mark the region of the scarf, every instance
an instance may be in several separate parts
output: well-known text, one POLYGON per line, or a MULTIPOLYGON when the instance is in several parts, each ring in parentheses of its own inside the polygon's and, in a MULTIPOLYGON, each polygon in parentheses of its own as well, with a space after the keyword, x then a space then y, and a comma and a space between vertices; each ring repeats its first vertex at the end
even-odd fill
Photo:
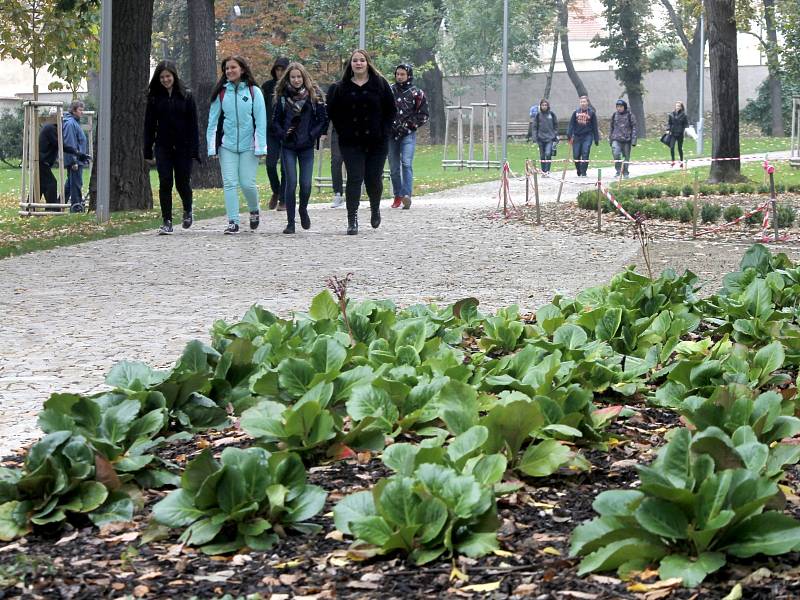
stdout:
POLYGON ((299 116, 303 108, 309 97, 308 90, 304 87, 296 89, 289 85, 286 89, 286 102, 294 114, 294 116, 299 116))

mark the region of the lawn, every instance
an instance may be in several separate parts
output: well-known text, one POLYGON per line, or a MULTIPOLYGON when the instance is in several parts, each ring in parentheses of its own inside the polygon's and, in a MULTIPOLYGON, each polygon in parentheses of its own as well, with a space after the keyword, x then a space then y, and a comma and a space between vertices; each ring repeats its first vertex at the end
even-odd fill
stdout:
MULTIPOLYGON (((0 258, 91 240, 155 229, 161 223, 157 207, 149 211, 116 213, 107 225, 97 225, 93 215, 66 215, 38 218, 21 218, 17 215, 20 171, 3 165, 0 169, 0 258)), ((415 193, 421 195, 470 184, 498 179, 498 170, 441 168, 442 146, 418 146, 415 159, 415 193)), ((224 212, 221 190, 198 190, 195 195, 195 215, 198 219, 222 216, 224 212)), ((750 138, 742 140, 742 152, 747 154, 772 152, 787 149, 789 140, 777 138, 750 138)), ((668 151, 657 138, 641 140, 634 151, 633 160, 668 160, 668 151)), ((508 146, 509 161, 513 172, 519 174, 524 170, 524 161, 538 154, 532 145, 515 141, 508 146)), ((612 159, 609 145, 604 142, 592 151, 593 166, 612 159)), ((329 202, 330 189, 314 187, 311 202, 329 202)), ((258 184, 263 200, 268 196, 266 172, 262 166, 258 173, 258 184)), ((315 167, 315 176, 329 177, 330 171, 327 153, 320 172, 315 167)), ((757 177, 759 165, 747 165, 748 176, 757 177)), ((696 157, 693 144, 686 144, 686 158, 696 157)), ((561 143, 558 156, 563 158, 568 152, 568 146, 561 143)), ((150 176, 156 195, 157 177, 154 170, 150 176)), ((684 173, 666 174, 660 177, 686 177, 684 173)), ((787 169, 779 169, 779 177, 784 177, 787 169)), ((636 185, 642 181, 638 180, 627 185, 636 185)), ((710 142, 705 149, 710 153, 710 142)), ((387 185, 386 195, 391 193, 387 185)))

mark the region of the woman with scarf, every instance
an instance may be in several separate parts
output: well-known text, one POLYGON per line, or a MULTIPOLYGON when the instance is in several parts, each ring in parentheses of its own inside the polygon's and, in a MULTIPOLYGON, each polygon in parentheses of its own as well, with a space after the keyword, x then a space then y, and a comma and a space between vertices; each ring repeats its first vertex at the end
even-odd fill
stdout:
POLYGON ((287 217, 287 226, 282 233, 289 234, 295 233, 296 195, 299 178, 299 215, 302 228, 308 230, 311 224, 307 209, 312 187, 314 152, 315 147, 321 135, 327 130, 328 120, 323 94, 302 65, 295 62, 290 64, 276 86, 274 111, 271 121, 272 134, 281 141, 281 160, 282 170, 285 180, 285 202, 287 217))
POLYGON ((358 235, 357 213, 360 201, 362 183, 365 187, 369 198, 371 213, 370 225, 377 229, 381 224, 380 205, 383 189, 383 171, 387 156, 392 124, 396 114, 395 100, 389 84, 372 63, 366 51, 359 49, 352 53, 341 79, 328 99, 328 110, 339 138, 339 142, 347 173, 347 181, 345 190, 348 222, 347 235, 358 235))

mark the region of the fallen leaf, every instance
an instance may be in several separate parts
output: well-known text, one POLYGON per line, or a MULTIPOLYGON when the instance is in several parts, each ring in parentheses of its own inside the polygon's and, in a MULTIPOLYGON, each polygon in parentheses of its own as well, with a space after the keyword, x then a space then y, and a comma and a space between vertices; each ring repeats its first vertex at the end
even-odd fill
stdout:
POLYGON ((513 553, 511 552, 498 549, 497 549, 492 552, 497 556, 504 557, 512 557, 513 553))
POLYGON ((134 597, 140 598, 145 597, 150 591, 148 586, 144 585, 139 585, 134 588, 133 593, 134 597))
POLYGON ((79 532, 76 530, 71 534, 63 537, 56 542, 55 545, 58 546, 66 544, 72 541, 78 537, 79 532))
POLYGON ((600 596, 597 594, 568 590, 562 591, 556 593, 560 596, 564 596, 573 598, 577 598, 583 600, 593 600, 600 596))
POLYGON ((465 582, 469 580, 468 576, 457 568, 454 562, 453 564, 449 578, 452 582, 452 580, 457 579, 465 582))
POLYGON ((541 550, 542 553, 554 556, 562 556, 561 552, 557 549, 551 546, 548 546, 541 550))
POLYGON ((741 600, 743 596, 742 593, 742 583, 737 583, 732 589, 730 593, 721 600, 741 600))
POLYGON ((304 578, 304 575, 298 574, 290 574, 286 573, 279 575, 278 579, 283 585, 292 586, 296 583, 301 579, 304 578))
POLYGON ((369 582, 363 581, 350 581, 345 585, 349 588, 355 589, 376 590, 380 589, 380 585, 376 583, 369 582))
POLYGON ((130 531, 130 532, 109 538, 105 541, 108 543, 116 543, 123 542, 127 543, 131 542, 135 540, 140 536, 140 532, 136 531, 130 531))
POLYGON ((665 580, 656 582, 651 584, 643 583, 636 583, 629 585, 627 589, 632 592, 648 592, 656 590, 672 589, 682 586, 682 578, 672 578, 665 580))
POLYGON ((773 575, 773 574, 768 568, 762 567, 750 573, 740 581, 743 586, 750 586, 756 583, 758 583, 766 579, 770 579, 773 575))
POLYGON ((459 589, 466 592, 490 592, 499 589, 501 581, 500 580, 488 583, 480 584, 475 584, 466 586, 459 589))
POLYGON ((104 457, 96 452, 95 457, 95 476, 96 480, 104 485, 108 490, 113 491, 118 489, 123 485, 112 464, 104 457))
POLYGON ((148 572, 147 572, 142 575, 138 578, 139 581, 152 579, 160 577, 162 575, 162 571, 158 570, 153 570, 148 572))
POLYGON ((333 530, 325 536, 325 539, 330 539, 341 542, 344 541, 344 535, 341 531, 337 530, 333 530))
POLYGON ((531 583, 527 584, 522 584, 516 587, 513 592, 513 595, 518 596, 524 596, 536 594, 538 590, 538 585, 531 583))

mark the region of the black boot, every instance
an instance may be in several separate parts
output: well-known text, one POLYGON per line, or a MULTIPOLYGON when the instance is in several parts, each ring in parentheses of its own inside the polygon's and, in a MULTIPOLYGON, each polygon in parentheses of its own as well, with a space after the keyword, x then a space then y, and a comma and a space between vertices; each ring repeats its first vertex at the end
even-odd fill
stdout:
POLYGON ((381 223, 380 206, 379 201, 374 203, 370 202, 371 219, 370 222, 373 229, 377 229, 381 223))
POLYGON ((348 222, 347 235, 358 235, 358 224, 357 213, 353 212, 348 214, 348 222))
POLYGON ((309 214, 306 206, 301 205, 299 208, 299 214, 301 226, 304 230, 308 230, 311 226, 311 222, 309 214))

